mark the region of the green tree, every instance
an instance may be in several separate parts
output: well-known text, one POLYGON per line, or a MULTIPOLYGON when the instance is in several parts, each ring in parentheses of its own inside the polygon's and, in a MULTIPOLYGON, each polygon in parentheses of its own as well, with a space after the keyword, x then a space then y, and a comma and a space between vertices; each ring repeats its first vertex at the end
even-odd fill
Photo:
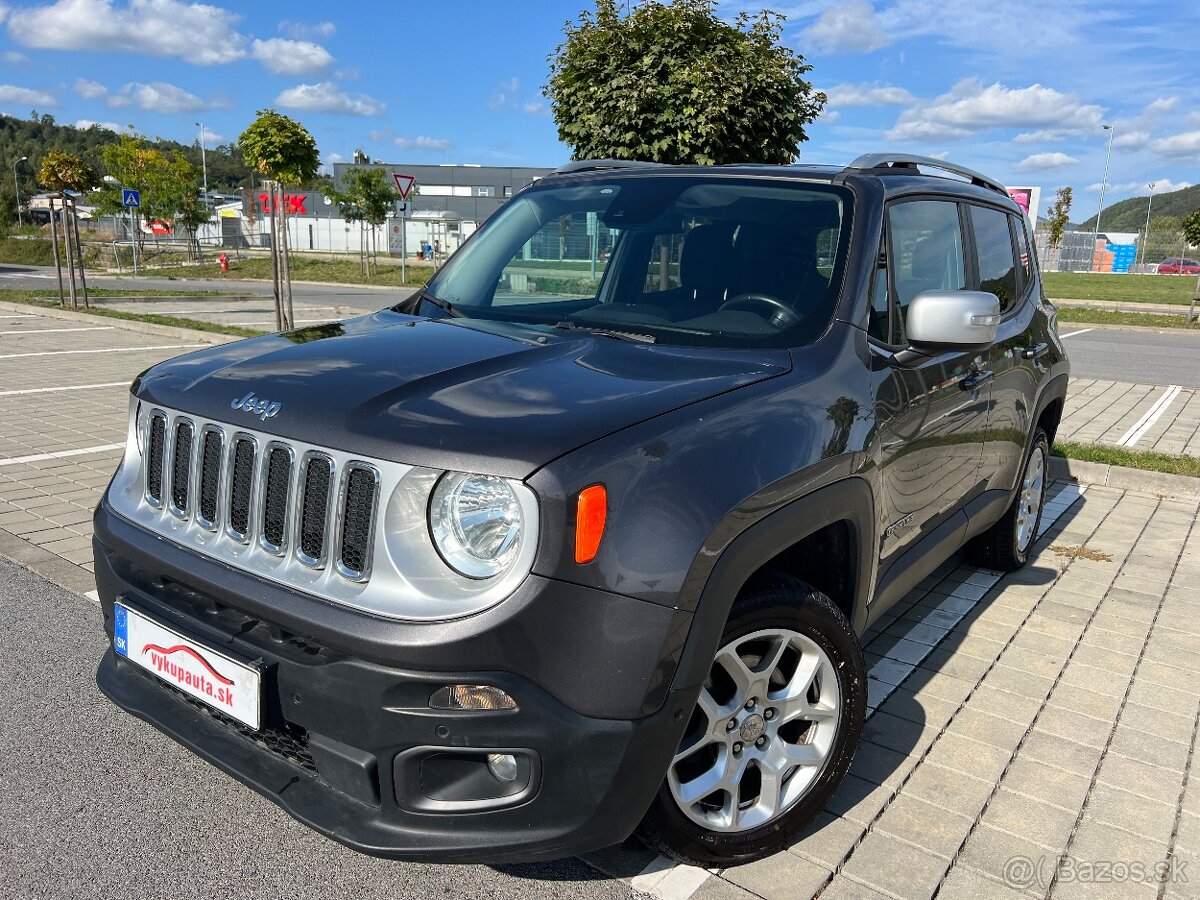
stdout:
POLYGON ((1200 207, 1196 207, 1183 221, 1182 228, 1186 239, 1191 246, 1200 246, 1200 207))
POLYGON ((258 110, 256 120, 238 137, 237 146, 248 166, 273 182, 271 208, 276 211, 270 216, 274 235, 271 243, 276 302, 277 324, 280 330, 291 330, 294 321, 290 274, 290 262, 287 247, 286 213, 283 201, 284 185, 296 186, 309 182, 317 175, 320 159, 315 139, 300 123, 272 109, 258 110))
POLYGON ((1065 230, 1069 222, 1070 210, 1073 197, 1073 190, 1070 186, 1057 189, 1055 202, 1049 211, 1048 221, 1049 225, 1049 244, 1052 249, 1057 249, 1061 244, 1065 230))
POLYGON ((44 155, 38 170, 38 180, 41 185, 51 191, 60 191, 67 190, 81 192, 91 190, 100 184, 100 177, 94 169, 77 155, 53 148, 44 155))
POLYGON ((1155 233, 1164 234, 1162 233, 1170 234, 1177 233, 1183 228, 1182 223, 1179 217, 1171 215, 1154 216, 1149 223, 1149 231, 1155 233))
POLYGON ((363 266, 369 272, 370 266, 367 260, 368 252, 374 256, 374 272, 378 271, 378 249, 375 244, 377 228, 386 223, 388 214, 395 211, 395 202, 399 196, 385 169, 362 166, 349 168, 343 180, 343 189, 332 194, 345 221, 349 224, 356 222, 370 224, 372 228, 368 234, 371 245, 363 250, 363 266))
POLYGON ((716 0, 645 0, 621 18, 616 0, 596 0, 595 12, 583 11, 576 22, 565 25, 565 40, 551 57, 550 79, 542 91, 550 100, 559 138, 572 148, 574 158, 628 159, 678 164, 789 163, 797 156, 799 144, 807 139, 805 128, 820 114, 828 98, 803 77, 812 69, 801 56, 780 43, 783 17, 775 12, 740 13, 731 25, 716 16, 716 0))
POLYGON ((141 204, 137 211, 145 224, 156 220, 182 226, 193 233, 198 225, 189 224, 195 219, 186 214, 196 204, 200 189, 200 172, 179 152, 161 150, 151 146, 140 136, 118 135, 116 141, 102 148, 103 160, 112 180, 95 196, 95 204, 99 213, 117 215, 125 212, 121 192, 122 188, 137 189, 141 195, 141 204), (189 218, 187 222, 179 221, 181 213, 189 218))

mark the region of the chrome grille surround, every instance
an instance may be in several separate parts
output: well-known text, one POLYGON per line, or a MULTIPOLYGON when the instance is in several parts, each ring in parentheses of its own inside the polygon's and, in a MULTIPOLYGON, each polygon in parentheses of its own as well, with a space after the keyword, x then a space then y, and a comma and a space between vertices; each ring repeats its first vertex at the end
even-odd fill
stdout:
POLYGON ((485 581, 467 578, 448 568, 432 543, 427 518, 429 496, 444 471, 378 459, 299 441, 146 403, 131 398, 127 451, 106 498, 117 515, 179 546, 242 571, 343 606, 390 619, 409 621, 443 621, 481 612, 510 596, 529 574, 537 548, 539 519, 537 496, 520 481, 509 481, 520 502, 525 529, 519 554, 510 570, 485 581), (280 447, 289 454, 288 485, 283 538, 279 546, 264 538, 266 471, 270 451, 280 447), (304 541, 305 475, 312 460, 329 464, 323 518, 310 508, 309 523, 321 519, 320 556, 313 557, 304 550, 318 547, 313 533, 304 541), (214 431, 219 435, 221 467, 215 520, 208 520, 201 512, 205 441, 214 431), (186 509, 173 508, 174 441, 180 422, 192 427, 186 509), (351 475, 364 470, 371 476, 369 506, 347 539, 345 511, 351 475), (235 470, 248 469, 250 486, 243 533, 235 524, 235 470), (161 471, 159 499, 149 495, 151 475, 161 471), (343 546, 361 549, 363 554, 348 561, 343 558, 343 546), (236 466, 240 446, 244 465, 236 466))

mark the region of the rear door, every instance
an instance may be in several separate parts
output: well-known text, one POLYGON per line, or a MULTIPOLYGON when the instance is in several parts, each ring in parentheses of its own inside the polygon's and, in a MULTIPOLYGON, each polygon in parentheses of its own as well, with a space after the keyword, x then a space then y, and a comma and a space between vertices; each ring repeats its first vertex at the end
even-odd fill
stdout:
POLYGON ((895 202, 888 207, 885 250, 874 287, 870 330, 875 341, 880 379, 877 383, 878 457, 882 490, 879 507, 881 574, 928 539, 920 554, 933 545, 950 545, 947 554, 954 550, 967 522, 961 506, 977 492, 991 385, 974 381, 979 371, 978 353, 950 352, 901 365, 891 355, 906 346, 905 318, 912 299, 925 290, 964 290, 970 285, 965 222, 959 204, 952 200, 920 198, 895 202))

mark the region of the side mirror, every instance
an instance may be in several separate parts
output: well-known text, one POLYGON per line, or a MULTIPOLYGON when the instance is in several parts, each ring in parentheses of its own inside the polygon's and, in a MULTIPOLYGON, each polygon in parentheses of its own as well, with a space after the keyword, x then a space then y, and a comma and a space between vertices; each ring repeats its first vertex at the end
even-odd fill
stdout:
POLYGON ((987 292, 934 290, 920 293, 911 301, 905 323, 910 346, 915 350, 927 353, 954 351, 979 351, 989 348, 995 341, 1001 316, 1000 302, 996 295, 987 292))

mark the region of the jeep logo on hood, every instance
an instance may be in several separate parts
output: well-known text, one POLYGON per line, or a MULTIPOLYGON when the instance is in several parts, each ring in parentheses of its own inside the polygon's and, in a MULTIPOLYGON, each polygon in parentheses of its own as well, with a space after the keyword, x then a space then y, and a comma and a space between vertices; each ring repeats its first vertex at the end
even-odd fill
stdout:
POLYGON ((244 411, 258 417, 264 422, 278 414, 281 408, 281 403, 257 398, 252 390, 240 399, 234 400, 231 404, 232 409, 244 411))

